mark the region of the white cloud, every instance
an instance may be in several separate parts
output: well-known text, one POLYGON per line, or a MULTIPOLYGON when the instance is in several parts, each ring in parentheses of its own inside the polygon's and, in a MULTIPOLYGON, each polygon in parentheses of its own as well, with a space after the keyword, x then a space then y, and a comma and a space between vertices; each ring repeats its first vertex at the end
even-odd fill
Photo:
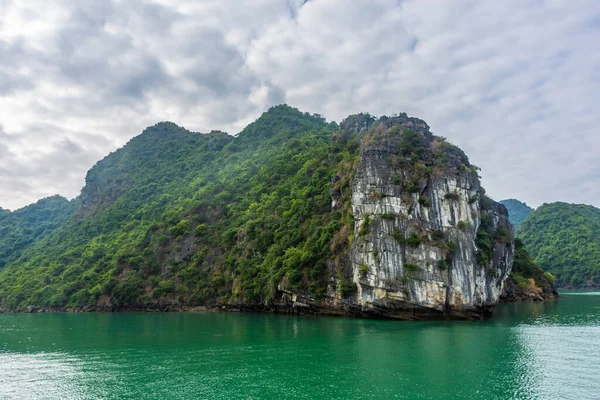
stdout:
POLYGON ((21 2, 0 0, 0 139, 0 206, 14 208, 56 192, 71 197, 78 193, 87 169, 103 156, 159 120, 171 120, 192 130, 222 129, 235 134, 272 104, 283 102, 337 121, 354 112, 389 114, 402 111, 425 119, 434 131, 462 147, 482 171, 487 191, 495 198, 515 197, 534 205, 559 200, 600 205, 598 115, 600 55, 597 42, 600 29, 600 3, 593 1, 406 1, 381 0, 348 2, 340 0, 282 0, 245 2, 216 0, 212 1, 35 1, 21 2))

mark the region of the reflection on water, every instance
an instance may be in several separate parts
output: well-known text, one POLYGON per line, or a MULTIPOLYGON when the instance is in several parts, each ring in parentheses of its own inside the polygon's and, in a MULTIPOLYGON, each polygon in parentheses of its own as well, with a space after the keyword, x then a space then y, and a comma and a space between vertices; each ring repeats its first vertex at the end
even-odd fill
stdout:
POLYGON ((600 358, 600 296, 566 295, 558 301, 501 305, 493 318, 483 321, 406 322, 243 314, 90 314, 0 315, 0 399, 39 398, 54 399, 154 398, 163 399, 209 398, 213 399, 262 398, 346 399, 355 398, 420 398, 521 399, 554 398, 568 399, 599 398, 600 382, 595 376, 600 358))
POLYGON ((20 354, 16 353, 0 353, 0 364, 2 368, 0 383, 0 398, 5 399, 42 398, 67 399, 90 398, 85 396, 87 392, 85 382, 87 378, 81 367, 81 361, 75 357, 61 353, 20 354))
POLYGON ((524 326, 516 327, 519 339, 523 344, 524 353, 522 357, 524 385, 529 388, 533 398, 583 399, 600 397, 600 380, 598 376, 600 357, 600 350, 598 338, 600 338, 600 326, 524 326))

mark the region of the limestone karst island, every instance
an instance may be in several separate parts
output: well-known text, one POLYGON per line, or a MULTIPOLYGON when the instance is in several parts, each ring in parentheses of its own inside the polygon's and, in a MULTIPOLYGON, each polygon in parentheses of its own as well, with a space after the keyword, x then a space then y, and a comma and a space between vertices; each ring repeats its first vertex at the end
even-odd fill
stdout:
POLYGON ((479 168, 471 164, 465 152, 431 131, 424 121, 401 114, 376 118, 368 114, 351 115, 338 124, 285 105, 274 106, 236 136, 216 131, 207 134, 190 132, 168 121, 154 125, 96 164, 87 174, 85 187, 74 201, 55 196, 1 217, 6 234, 2 240, 5 267, 0 270, 0 303, 5 310, 46 311, 190 310, 196 308, 414 319, 479 318, 491 312, 498 301, 550 297, 554 296, 554 277, 533 264, 522 245, 516 244, 506 208, 488 197, 478 179, 479 168))

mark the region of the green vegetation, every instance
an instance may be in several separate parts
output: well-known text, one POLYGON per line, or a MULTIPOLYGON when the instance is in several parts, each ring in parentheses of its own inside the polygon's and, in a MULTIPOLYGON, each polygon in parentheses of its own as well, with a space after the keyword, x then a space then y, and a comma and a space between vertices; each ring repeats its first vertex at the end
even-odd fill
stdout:
POLYGON ((448 268, 449 264, 446 259, 439 259, 436 264, 437 268, 441 270, 441 271, 445 271, 448 268))
POLYGON ((420 271, 421 269, 418 265, 411 263, 406 263, 404 266, 404 270, 409 273, 412 273, 420 271))
POLYGON ((487 196, 483 195, 480 199, 480 205, 483 210, 487 210, 493 208, 495 203, 494 200, 493 200, 487 196))
POLYGON ((494 233, 494 238, 497 242, 510 244, 511 236, 510 232, 504 227, 500 226, 498 226, 498 227, 494 233))
POLYGON ((507 199, 498 202, 502 204, 508 209, 509 217, 510 221, 514 227, 515 231, 519 228, 520 224, 535 210, 530 207, 525 203, 515 199, 507 199))
POLYGON ((434 230, 431 235, 433 240, 435 241, 439 241, 444 239, 444 235, 443 231, 439 230, 434 230))
POLYGON ((394 220, 396 218, 396 214, 391 212, 388 212, 381 214, 381 218, 387 220, 394 220))
POLYGON ((372 253, 376 260, 377 259, 378 259, 379 254, 379 250, 378 249, 374 249, 372 252, 372 253))
POLYGON ((40 200, 34 204, 12 212, 0 209, 0 268, 10 263, 15 260, 28 249, 36 243, 46 237, 62 224, 70 217, 74 210, 74 202, 70 202, 65 198, 58 196, 54 196, 40 200))
POLYGON ((358 234, 360 235, 358 236, 366 236, 370 231, 371 226, 373 222, 369 217, 370 216, 365 215, 362 220, 361 223, 358 234))
POLYGON ((447 200, 459 201, 460 200, 460 196, 457 192, 453 191, 455 192, 449 192, 444 195, 444 198, 447 200))
POLYGON ((522 222, 517 233, 534 259, 548 271, 554 275, 558 286, 581 286, 592 283, 600 284, 600 209, 587 205, 580 205, 559 202, 548 204, 544 204, 531 213, 529 217, 522 222))
POLYGON ((515 240, 515 248, 513 269, 510 276, 521 289, 534 289, 537 287, 546 292, 552 292, 555 281, 554 277, 550 272, 545 272, 541 267, 537 265, 533 259, 528 253, 521 239, 517 238, 515 240))
POLYGON ((471 223, 467 221, 462 220, 457 223, 457 228, 462 231, 466 231, 471 228, 472 228, 472 224, 471 223))
POLYGON ((406 240, 406 243, 410 246, 415 248, 419 246, 420 245, 422 241, 421 238, 418 233, 412 231, 406 240))
POLYGON ((356 291, 356 286, 351 280, 347 278, 344 278, 339 281, 338 288, 340 293, 342 297, 347 297, 349 296, 356 291))
POLYGON ((426 138, 425 138, 414 131, 409 129, 405 129, 402 136, 400 146, 400 151, 403 156, 415 156, 420 159, 422 159, 424 155, 428 145, 426 138))
POLYGON ((478 229, 475 242, 477 249, 477 257, 478 263, 482 265, 486 265, 490 261, 492 254, 492 239, 489 231, 491 230, 491 221, 489 216, 485 212, 482 216, 480 225, 478 229))
POLYGON ((392 289, 397 290, 405 289, 411 279, 409 276, 401 275, 399 275, 393 278, 388 278, 383 282, 385 282, 385 286, 392 289))
POLYGON ((420 190, 420 188, 418 180, 411 180, 410 182, 406 182, 403 186, 403 190, 404 190, 410 193, 418 193, 420 190))
POLYGON ((448 241, 447 243, 447 247, 449 251, 449 255, 452 256, 456 253, 457 245, 455 241, 448 241))
MULTIPOLYGON (((325 291, 326 262, 333 257, 332 246, 334 235, 344 247, 353 233, 343 226, 353 226, 348 208, 350 198, 342 198, 345 206, 333 212, 330 206, 331 177, 337 174, 343 177, 338 184, 349 188, 348 177, 355 167, 359 148, 352 133, 338 131, 336 124, 328 124, 320 116, 306 114, 287 106, 277 106, 268 111, 234 138, 221 132, 202 134, 190 132, 171 123, 161 123, 147 129, 125 146, 96 164, 89 172, 81 195, 66 212, 50 212, 47 217, 34 219, 36 231, 23 228, 23 234, 0 235, 6 266, 0 272, 0 305, 7 307, 104 305, 110 307, 136 306, 145 307, 153 303, 192 304, 237 301, 269 303, 278 285, 320 297, 325 291), (15 252, 26 247, 28 252, 15 252)), ((13 213, 2 212, 3 229, 14 222, 5 222, 13 213)), ((353 289, 341 282, 345 292, 353 289)))
POLYGON ((360 277, 364 279, 367 276, 368 272, 368 267, 365 265, 361 265, 359 269, 359 271, 360 277))

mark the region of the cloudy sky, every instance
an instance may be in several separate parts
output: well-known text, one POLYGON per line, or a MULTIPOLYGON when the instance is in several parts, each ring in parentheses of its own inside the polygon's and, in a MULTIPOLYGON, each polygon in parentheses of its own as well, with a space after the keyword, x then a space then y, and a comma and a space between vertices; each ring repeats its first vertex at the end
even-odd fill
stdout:
POLYGON ((0 207, 14 209, 56 193, 72 198, 80 192, 86 172, 94 163, 154 123, 167 119, 196 132, 220 129, 235 134, 272 105, 283 102, 338 122, 349 114, 366 111, 379 116, 403 111, 426 120, 434 132, 459 145, 482 170, 483 184, 494 199, 514 197, 533 205, 559 200, 600 205, 600 0, 531 1, 523 0, 484 1, 456 0, 423 1, 269 0, 238 1, 98 0, 0 0, 0 207))

